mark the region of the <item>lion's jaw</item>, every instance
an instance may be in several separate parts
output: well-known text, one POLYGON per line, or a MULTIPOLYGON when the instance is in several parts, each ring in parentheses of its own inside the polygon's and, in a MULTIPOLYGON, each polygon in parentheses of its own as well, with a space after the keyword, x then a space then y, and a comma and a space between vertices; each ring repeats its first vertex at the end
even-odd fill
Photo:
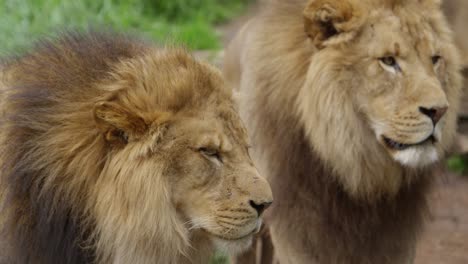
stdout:
MULTIPOLYGON (((417 169, 426 167, 437 162, 443 154, 443 150, 441 144, 444 140, 443 136, 443 132, 446 120, 443 116, 438 122, 434 122, 419 111, 419 105, 423 105, 431 100, 425 100, 424 96, 418 96, 418 101, 406 107, 394 102, 395 107, 378 106, 379 109, 368 109, 369 113, 367 113, 369 126, 375 135, 376 140, 393 159, 405 167, 417 169)), ((447 105, 445 95, 441 94, 439 105, 447 105)), ((387 103, 399 100, 396 98, 390 97, 387 103)), ((441 87, 436 87, 435 90, 442 90, 441 87)), ((409 88, 407 89, 418 90, 418 88, 409 88)))
POLYGON ((265 180, 261 179, 256 172, 252 173, 252 170, 244 170, 244 172, 240 172, 241 178, 236 175, 232 175, 232 172, 227 172, 227 179, 218 182, 214 181, 207 187, 214 192, 208 193, 200 193, 197 189, 184 192, 187 196, 181 204, 179 210, 184 216, 188 224, 187 228, 192 232, 201 231, 211 242, 215 248, 224 252, 235 255, 248 249, 251 245, 253 236, 259 231, 262 224, 261 214, 251 207, 250 202, 251 197, 266 191, 271 193, 265 180), (246 178, 251 179, 257 178, 256 190, 246 189, 242 182, 246 182, 246 178))
POLYGON ((254 234, 258 233, 262 225, 262 220, 263 219, 259 218, 251 222, 248 226, 243 229, 246 230, 242 233, 246 234, 235 239, 227 239, 211 233, 211 239, 215 247, 219 250, 223 252, 233 254, 235 255, 243 252, 247 250, 251 247, 254 234))
POLYGON ((396 161, 402 165, 411 168, 424 168, 438 161, 441 156, 441 150, 439 145, 442 138, 442 132, 444 125, 442 121, 436 125, 428 124, 427 129, 420 131, 422 133, 411 142, 400 142, 392 138, 392 133, 386 133, 387 131, 391 131, 391 129, 384 129, 390 127, 376 122, 371 126, 375 134, 377 140, 391 156, 396 161))

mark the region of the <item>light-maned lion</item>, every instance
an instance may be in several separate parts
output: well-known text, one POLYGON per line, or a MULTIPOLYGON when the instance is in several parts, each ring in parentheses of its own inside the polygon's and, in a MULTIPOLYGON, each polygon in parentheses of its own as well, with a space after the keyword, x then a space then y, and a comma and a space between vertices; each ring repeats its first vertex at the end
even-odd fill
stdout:
POLYGON ((277 202, 269 212, 267 217, 277 259, 281 264, 322 263, 371 264, 410 263, 417 238, 422 226, 425 209, 425 197, 431 182, 431 170, 450 147, 454 138, 461 83, 458 54, 438 0, 266 0, 262 13, 245 25, 226 52, 224 71, 231 85, 240 89, 244 96, 241 103, 241 115, 245 120, 254 145, 253 157, 261 173, 268 177, 277 202))
POLYGON ((1 236, 0 263, 207 263, 214 246, 236 252, 249 246, 252 235, 260 226, 259 216, 272 200, 271 190, 265 179, 260 177, 249 156, 247 135, 238 115, 230 90, 226 88, 219 71, 206 64, 197 62, 183 50, 158 48, 148 43, 117 34, 91 33, 67 33, 55 41, 44 41, 26 55, 5 60, 1 69, 2 119, 0 132, 1 196, 1 236))

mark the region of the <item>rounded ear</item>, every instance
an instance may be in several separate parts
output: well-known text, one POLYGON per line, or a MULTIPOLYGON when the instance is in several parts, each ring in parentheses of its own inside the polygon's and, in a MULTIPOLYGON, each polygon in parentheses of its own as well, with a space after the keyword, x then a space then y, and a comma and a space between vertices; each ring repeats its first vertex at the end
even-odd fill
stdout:
POLYGON ((322 48, 326 46, 325 42, 330 39, 342 36, 341 40, 348 40, 354 36, 355 32, 361 25, 360 16, 357 11, 355 6, 351 2, 351 0, 311 0, 304 10, 303 12, 304 22, 304 28, 306 33, 317 48, 322 48))
POLYGON ((97 126, 102 130, 105 140, 111 143, 116 143, 125 144, 132 140, 138 139, 140 137, 149 129, 143 118, 136 114, 128 110, 114 102, 98 102, 94 107, 93 113, 97 126))

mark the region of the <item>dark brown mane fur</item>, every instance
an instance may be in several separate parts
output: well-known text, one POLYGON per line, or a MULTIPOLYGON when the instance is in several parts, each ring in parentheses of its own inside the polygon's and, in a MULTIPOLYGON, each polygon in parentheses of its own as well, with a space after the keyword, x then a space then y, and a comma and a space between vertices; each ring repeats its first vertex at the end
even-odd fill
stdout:
MULTIPOLYGON (((2 172, 0 181, 3 198, 0 206, 2 229, 0 247, 8 246, 16 250, 5 257, 2 249, 0 256, 0 263, 92 263, 95 257, 95 252, 87 247, 90 243, 89 235, 93 227, 93 223, 83 221, 85 213, 82 204, 85 197, 83 191, 84 183, 78 183, 64 175, 54 175, 65 184, 76 184, 74 193, 67 193, 55 182, 48 182, 46 166, 51 164, 27 164, 34 162, 35 151, 44 151, 34 144, 44 138, 51 127, 58 125, 59 120, 50 117, 58 111, 64 111, 64 115, 74 107, 96 95, 96 90, 92 88, 93 84, 104 79, 112 64, 126 58, 134 57, 146 47, 142 42, 133 40, 124 36, 108 33, 66 33, 57 41, 42 41, 28 54, 6 60, 3 66, 4 78, 14 84, 1 92, 12 103, 4 114, 1 129, 8 129, 9 133, 1 135, 10 141, 6 146, 2 146, 1 157, 2 172), (69 106, 69 109, 57 107, 58 103, 69 106), (48 191, 44 191, 44 185, 54 184, 58 186, 49 186, 48 191), (12 96, 7 95, 10 91, 14 91, 12 96)), ((50 155, 50 163, 59 162, 62 157, 56 157, 54 153, 41 153, 41 155, 50 155)), ((97 164, 100 164, 99 151, 88 155, 95 155, 97 164)), ((74 138, 67 138, 71 141, 82 141, 79 134, 74 138)), ((56 173, 67 174, 66 169, 56 173)), ((78 112, 84 110, 77 108, 72 111, 78 112)), ((69 162, 75 162, 71 154, 69 162)))
POLYGON ((266 113, 263 107, 255 109, 257 120, 266 120, 259 124, 258 134, 276 131, 268 140, 255 138, 256 147, 262 146, 263 149, 270 149, 265 157, 269 159, 271 168, 270 183, 275 194, 276 201, 266 217, 269 224, 274 225, 283 237, 288 237, 292 248, 305 248, 318 250, 308 252, 308 259, 314 259, 319 263, 339 263, 362 264, 385 263, 404 263, 393 261, 400 256, 403 261, 422 227, 422 222, 426 209, 426 195, 430 182, 430 177, 421 177, 416 181, 402 189, 394 198, 369 201, 355 200, 346 193, 338 182, 334 181, 333 174, 323 164, 307 143, 300 129, 291 130, 290 126, 279 125, 297 123, 290 117, 278 117, 284 114, 274 111, 266 113), (290 233, 291 225, 290 219, 294 219, 299 232, 290 233), (308 226, 305 230, 300 227, 308 226))

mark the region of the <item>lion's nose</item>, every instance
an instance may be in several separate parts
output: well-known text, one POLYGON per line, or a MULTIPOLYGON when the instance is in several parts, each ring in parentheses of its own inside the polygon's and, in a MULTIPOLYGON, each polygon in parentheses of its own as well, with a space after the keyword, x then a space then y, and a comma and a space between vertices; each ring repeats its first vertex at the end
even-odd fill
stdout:
POLYGON ((251 200, 249 202, 252 208, 253 207, 257 212, 259 217, 269 206, 270 206, 272 202, 271 201, 267 202, 258 202, 251 200))
POLYGON ((423 114, 429 117, 432 121, 435 126, 438 122, 446 112, 448 108, 449 107, 432 107, 434 108, 419 107, 419 111, 423 114))

